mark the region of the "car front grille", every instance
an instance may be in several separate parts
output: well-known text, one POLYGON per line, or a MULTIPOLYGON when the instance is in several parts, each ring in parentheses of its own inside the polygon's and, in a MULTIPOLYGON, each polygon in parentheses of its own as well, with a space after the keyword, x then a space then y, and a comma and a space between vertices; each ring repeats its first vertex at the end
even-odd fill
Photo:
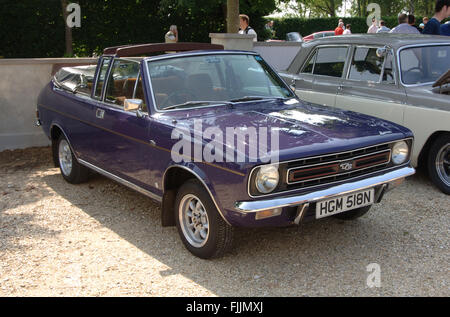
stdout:
POLYGON ((388 143, 363 149, 311 158, 307 158, 299 161, 290 162, 287 167, 286 179, 287 189, 296 188, 302 188, 335 182, 381 170, 387 167, 391 160, 391 150, 388 143))

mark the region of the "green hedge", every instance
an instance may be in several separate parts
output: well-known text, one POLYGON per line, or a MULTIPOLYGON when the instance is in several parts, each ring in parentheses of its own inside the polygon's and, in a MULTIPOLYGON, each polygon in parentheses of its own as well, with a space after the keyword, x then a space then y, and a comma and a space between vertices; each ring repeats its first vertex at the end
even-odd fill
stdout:
MULTIPOLYGON (((82 22, 81 28, 73 28, 74 53, 78 56, 89 56, 95 51, 99 53, 106 47, 127 44, 147 43, 164 41, 164 35, 171 24, 177 24, 180 34, 180 41, 193 42, 210 42, 209 32, 225 32, 225 12, 219 1, 216 5, 209 8, 181 9, 161 13, 159 6, 160 0, 77 0, 81 7, 82 22)), ((2 10, 2 28, 0 28, 0 56, 8 58, 56 57, 64 57, 65 45, 65 31, 60 0, 0 0, 0 6, 2 10)), ((293 18, 275 19, 274 27, 277 39, 285 39, 285 33, 296 31, 305 36, 318 31, 335 30, 339 18, 315 18, 309 19, 293 18)), ((266 40, 270 34, 263 28, 267 20, 259 16, 263 14, 246 2, 242 2, 242 10, 246 11, 256 10, 251 17, 251 25, 258 34, 258 40, 266 40)), ((366 18, 344 18, 344 22, 352 24, 352 33, 363 33, 367 32, 366 18)), ((397 25, 397 17, 386 17, 387 26, 392 28, 397 25)), ((422 21, 419 16, 416 21, 422 21)))

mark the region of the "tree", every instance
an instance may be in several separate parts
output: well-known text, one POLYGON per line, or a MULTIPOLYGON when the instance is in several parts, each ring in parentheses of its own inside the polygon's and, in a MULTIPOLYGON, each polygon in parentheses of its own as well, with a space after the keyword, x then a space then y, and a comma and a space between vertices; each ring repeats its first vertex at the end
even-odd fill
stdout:
POLYGON ((65 28, 65 44, 66 48, 65 52, 66 55, 71 56, 73 55, 73 44, 72 29, 67 25, 67 21, 68 13, 66 9, 68 4, 68 0, 61 0, 61 5, 63 12, 63 16, 65 28))
POLYGON ((227 0, 227 32, 230 33, 237 33, 239 30, 239 0, 227 0))
POLYGON ((315 1, 307 0, 296 0, 299 6, 310 13, 310 16, 317 17, 335 17, 336 13, 343 4, 343 0, 313 0, 315 1))

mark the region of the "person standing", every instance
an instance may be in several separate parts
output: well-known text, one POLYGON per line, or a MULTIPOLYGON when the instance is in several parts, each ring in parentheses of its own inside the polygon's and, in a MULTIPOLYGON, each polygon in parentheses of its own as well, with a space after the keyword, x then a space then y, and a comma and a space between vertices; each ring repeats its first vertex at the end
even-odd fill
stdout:
POLYGON ((367 33, 372 34, 373 34, 377 33, 378 29, 377 24, 377 22, 375 18, 372 19, 372 24, 369 28, 367 32, 367 33))
POLYGON ((244 14, 240 14, 239 16, 240 20, 240 29, 239 34, 249 34, 254 35, 253 41, 256 42, 257 40, 257 34, 255 30, 251 27, 249 25, 249 18, 248 16, 244 14))
POLYGON ((335 34, 336 36, 341 35, 343 35, 344 31, 343 26, 344 28, 344 24, 343 22, 339 22, 338 26, 335 30, 335 34))
POLYGON ((408 16, 408 23, 411 27, 416 28, 419 32, 420 34, 422 31, 422 29, 421 29, 414 24, 416 24, 416 20, 414 15, 410 14, 408 16))
POLYGON ((435 8, 435 15, 427 22, 423 31, 423 34, 434 35, 441 35, 441 21, 449 17, 450 15, 450 0, 437 0, 435 8))
POLYGON ((165 42, 168 43, 177 43, 178 41, 178 35, 177 26, 175 25, 171 25, 169 30, 165 35, 165 42))
POLYGON ((384 20, 380 20, 379 25, 380 23, 380 26, 378 30, 377 29, 377 33, 388 33, 392 30, 390 28, 386 27, 385 22, 384 20))
POLYGON ((345 29, 343 33, 343 35, 350 35, 352 34, 351 29, 351 24, 347 24, 345 29))
POLYGON ((275 36, 275 32, 273 28, 274 22, 275 21, 269 21, 265 26, 266 31, 270 34, 270 39, 274 38, 275 36))
POLYGON ((408 15, 404 14, 399 14, 398 19, 399 25, 390 31, 389 33, 409 34, 420 34, 420 33, 417 28, 414 27, 409 24, 408 23, 408 15))

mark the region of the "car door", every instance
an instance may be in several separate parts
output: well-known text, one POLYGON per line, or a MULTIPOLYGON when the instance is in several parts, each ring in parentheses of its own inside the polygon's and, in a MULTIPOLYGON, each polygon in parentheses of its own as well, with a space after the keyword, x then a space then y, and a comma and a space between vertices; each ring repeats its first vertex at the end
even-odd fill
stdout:
POLYGON ((342 80, 338 90, 336 101, 336 107, 347 110, 359 112, 392 121, 399 124, 403 124, 405 101, 406 103, 406 96, 404 88, 398 84, 396 73, 396 69, 393 51, 389 49, 384 51, 384 56, 378 56, 380 47, 359 45, 352 48, 352 52, 351 61, 347 73, 346 78, 342 80))
POLYGON ((148 170, 149 160, 149 126, 150 122, 148 116, 136 111, 124 111, 124 99, 142 98, 144 103, 142 110, 146 111, 145 99, 143 94, 139 63, 133 60, 115 59, 108 73, 105 87, 103 91, 103 98, 97 102, 95 116, 98 133, 95 137, 96 154, 96 165, 102 169, 126 180, 145 188, 150 184, 150 175, 148 170))
POLYGON ((312 54, 304 65, 299 74, 300 79, 296 83, 296 92, 300 99, 313 103, 330 106, 334 106, 338 87, 342 78, 346 64, 347 56, 349 50, 349 46, 343 45, 341 46, 322 46, 317 48, 312 54))

